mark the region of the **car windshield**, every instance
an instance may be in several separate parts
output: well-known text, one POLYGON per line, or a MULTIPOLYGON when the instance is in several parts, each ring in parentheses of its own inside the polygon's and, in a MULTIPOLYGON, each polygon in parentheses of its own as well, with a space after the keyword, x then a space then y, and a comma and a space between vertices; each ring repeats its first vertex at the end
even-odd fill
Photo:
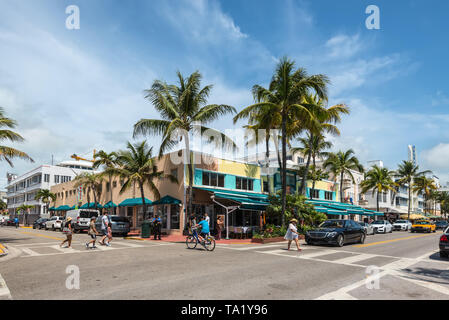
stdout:
POLYGON ((416 221, 415 224, 426 225, 430 224, 429 223, 428 221, 416 221))
POLYGON ((80 211, 80 218, 86 218, 97 217, 98 215, 99 214, 95 211, 80 211))
POLYGON ((396 223, 407 223, 407 221, 405 220, 397 220, 396 223))
POLYGON ((324 222, 318 227, 325 228, 342 228, 344 223, 344 221, 340 220, 329 220, 324 222))
POLYGON ((437 222, 436 223, 436 224, 440 224, 444 225, 448 223, 444 221, 439 221, 437 222))
POLYGON ((111 221, 116 222, 128 222, 128 221, 127 217, 119 216, 112 216, 111 219, 111 221))
POLYGON ((375 221, 371 224, 382 224, 386 223, 382 220, 377 220, 379 221, 375 221))

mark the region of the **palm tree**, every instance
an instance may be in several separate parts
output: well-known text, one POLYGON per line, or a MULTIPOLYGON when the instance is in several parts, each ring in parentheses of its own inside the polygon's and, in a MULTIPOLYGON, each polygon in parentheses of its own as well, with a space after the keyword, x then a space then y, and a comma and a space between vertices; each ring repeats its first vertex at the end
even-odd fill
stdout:
POLYGON ((398 169, 394 175, 400 179, 396 182, 402 186, 408 185, 408 218, 410 217, 411 207, 411 198, 412 186, 413 182, 416 177, 432 173, 428 170, 419 172, 419 166, 414 164, 412 161, 404 161, 398 165, 398 169))
POLYGON ((357 158, 353 155, 354 151, 350 149, 344 152, 339 150, 337 153, 330 153, 328 157, 323 164, 323 168, 328 169, 334 176, 335 181, 337 181, 337 177, 340 177, 340 201, 343 202, 343 184, 344 178, 347 174, 355 183, 355 180, 351 170, 356 170, 363 173, 363 166, 359 162, 357 158))
MULTIPOLYGON (((0 145, 0 160, 5 160, 13 168, 12 158, 18 158, 31 161, 29 162, 35 162, 29 155, 24 152, 11 147, 0 145)), ((0 129, 0 142, 1 141, 7 140, 11 142, 20 142, 25 141, 23 137, 17 133, 11 130, 5 129, 0 129)), ((4 128, 5 127, 13 129, 17 126, 17 122, 14 120, 6 117, 5 114, 4 109, 0 107, 0 128, 4 128)))
MULTIPOLYGON (((96 169, 102 166, 106 169, 110 168, 114 168, 118 163, 117 158, 117 153, 115 152, 108 153, 102 150, 97 153, 94 156, 95 161, 93 163, 93 168, 96 169)), ((110 201, 113 202, 112 178, 112 177, 111 173, 108 176, 109 189, 110 193, 110 201)), ((112 210, 115 210, 114 206, 112 210)))
POLYGON ((391 191, 396 192, 395 188, 396 184, 393 180, 394 171, 390 171, 386 168, 382 168, 376 165, 375 165, 366 173, 364 181, 362 181, 361 186, 361 192, 364 193, 369 192, 367 191, 372 190, 372 194, 374 197, 374 193, 377 192, 377 197, 376 201, 377 205, 377 211, 379 211, 379 200, 380 194, 387 191, 391 191))
POLYGON ((449 211, 449 192, 445 191, 440 191, 439 194, 438 200, 440 204, 440 206, 441 214, 446 218, 447 218, 447 214, 449 211))
MULTIPOLYGON (((299 68, 295 71, 295 63, 286 57, 283 57, 279 62, 269 85, 268 89, 258 85, 253 86, 253 94, 256 98, 256 103, 243 109, 240 113, 242 117, 247 117, 252 114, 261 114, 263 108, 271 109, 275 115, 281 119, 281 134, 282 154, 280 166, 282 181, 282 211, 285 212, 286 204, 286 162, 287 144, 290 137, 294 134, 298 134, 309 122, 313 121, 313 116, 306 107, 302 105, 304 98, 311 90, 315 92, 318 97, 327 100, 327 90, 326 86, 329 81, 325 75, 315 75, 309 76, 304 68, 299 68), (297 123, 294 133, 287 130, 291 128, 293 123, 297 123)), ((282 217, 286 216, 282 213, 282 217)))
POLYGON ((170 174, 166 174, 162 171, 159 171, 152 154, 152 148, 148 147, 145 141, 135 144, 134 145, 129 142, 127 144, 127 150, 119 151, 117 159, 121 166, 106 168, 105 173, 114 176, 118 176, 124 180, 124 183, 121 188, 120 192, 121 194, 136 184, 137 184, 140 190, 145 220, 147 209, 147 204, 145 201, 144 186, 147 185, 152 192, 156 200, 160 200, 160 193, 155 184, 156 181, 161 181, 165 178, 174 183, 178 183, 177 178, 170 174))
POLYGON ((430 178, 428 178, 424 175, 423 175, 416 177, 414 182, 412 186, 413 191, 416 192, 423 194, 425 199, 424 212, 426 213, 428 208, 427 207, 427 203, 430 198, 430 195, 432 191, 437 189, 437 187, 434 180, 430 178))
POLYGON ((35 200, 40 201, 41 201, 45 204, 47 209, 46 211, 49 212, 49 206, 52 201, 56 201, 56 195, 49 190, 47 189, 41 189, 36 193, 35 198, 35 200))
MULTIPOLYGON (((308 141, 306 145, 317 146, 323 141, 322 149, 327 149, 332 145, 324 141, 324 133, 328 133, 335 136, 341 135, 335 124, 341 122, 341 114, 349 114, 349 108, 343 104, 338 104, 327 108, 325 100, 315 95, 308 94, 303 99, 302 105, 306 107, 313 116, 313 121, 308 122, 306 128, 308 141)), ((311 149, 311 152, 307 155, 306 168, 303 174, 299 190, 300 193, 304 193, 311 160, 312 158, 314 166, 317 155, 320 158, 319 149, 317 153, 316 147, 311 149)), ((293 128, 298 127, 300 133, 303 128, 303 125, 299 124, 299 126, 294 123, 293 128)), ((321 155, 326 157, 326 154, 321 155)), ((305 147, 304 141, 302 141, 305 147)))
MULTIPOLYGON (((310 171, 309 175, 312 181, 312 190, 315 190, 315 185, 316 181, 319 181, 324 179, 328 179, 329 175, 329 174, 321 169, 317 169, 314 163, 310 168, 311 173, 310 171)), ((312 199, 312 192, 310 192, 310 199, 312 199)))
POLYGON ((75 180, 74 187, 77 188, 82 185, 87 195, 87 199, 88 207, 90 204, 90 192, 92 191, 94 199, 94 205, 97 210, 97 203, 98 203, 97 199, 100 197, 103 178, 101 174, 90 173, 88 172, 83 172, 75 177, 74 182, 75 180))
POLYGON ((221 135, 227 142, 231 140, 221 133, 208 127, 202 126, 217 119, 221 116, 231 113, 236 113, 236 109, 232 106, 220 104, 212 104, 206 105, 208 98, 213 86, 209 84, 201 89, 201 75, 197 70, 186 79, 177 71, 179 85, 169 85, 162 81, 158 80, 153 82, 151 89, 145 90, 145 98, 150 100, 155 108, 160 114, 163 119, 142 119, 134 125, 134 132, 133 136, 158 134, 162 135, 162 141, 159 152, 159 158, 167 150, 176 145, 177 142, 172 140, 172 135, 181 135, 179 141, 184 140, 185 146, 184 161, 187 165, 189 178, 187 208, 188 210, 185 216, 185 223, 188 215, 192 214, 193 190, 193 164, 192 155, 190 151, 190 133, 194 133, 198 134, 200 129, 201 133, 207 130, 221 135), (198 127, 194 123, 201 123, 198 127))
MULTIPOLYGON (((326 141, 324 136, 320 134, 318 135, 313 135, 312 133, 308 132, 305 137, 297 138, 302 143, 302 147, 294 148, 290 149, 293 153, 297 152, 301 152, 303 155, 308 157, 307 163, 305 167, 305 171, 309 171, 310 161, 312 159, 312 166, 316 169, 316 159, 321 158, 328 157, 329 153, 324 151, 332 147, 332 142, 326 141)), ((301 183, 302 186, 304 179, 307 179, 308 172, 303 172, 303 180, 301 183)), ((313 180, 313 185, 312 189, 314 189, 315 183, 318 180, 313 180)), ((299 193, 302 193, 301 188, 299 193)))
POLYGON ((24 204, 16 208, 16 212, 19 214, 23 214, 23 223, 25 226, 26 213, 31 209, 35 207, 32 205, 28 205, 24 204))

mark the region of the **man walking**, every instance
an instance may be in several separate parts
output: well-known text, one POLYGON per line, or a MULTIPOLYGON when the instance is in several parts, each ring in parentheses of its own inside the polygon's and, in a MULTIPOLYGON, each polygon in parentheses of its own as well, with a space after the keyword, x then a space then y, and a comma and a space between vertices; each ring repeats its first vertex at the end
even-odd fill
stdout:
POLYGON ((162 240, 161 239, 161 225, 162 221, 160 217, 156 214, 152 221, 153 225, 154 235, 154 240, 162 240), (157 238, 158 236, 158 239, 157 238))
POLYGON ((106 245, 109 246, 109 243, 104 243, 104 241, 108 235, 107 230, 108 226, 110 222, 108 215, 108 214, 107 210, 102 217, 101 220, 101 231, 102 237, 100 241, 98 242, 102 245, 106 245))
POLYGON ((15 217, 14 219, 15 227, 18 228, 19 226, 19 221, 18 217, 15 217))

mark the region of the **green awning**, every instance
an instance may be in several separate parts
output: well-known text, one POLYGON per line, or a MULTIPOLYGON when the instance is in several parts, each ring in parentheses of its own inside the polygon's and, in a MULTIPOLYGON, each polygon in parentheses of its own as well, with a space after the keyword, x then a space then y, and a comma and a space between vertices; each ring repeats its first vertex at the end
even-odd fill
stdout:
MULTIPOLYGON (((120 207, 133 206, 137 206, 142 205, 142 198, 128 198, 120 203, 118 206, 120 207)), ((153 203, 152 201, 146 198, 144 198, 145 200, 145 204, 150 205, 154 204, 153 203)))
POLYGON ((212 192, 217 199, 224 199, 233 201, 240 204, 240 209, 255 210, 261 211, 265 211, 267 206, 269 205, 268 196, 263 194, 258 193, 244 192, 230 190, 216 189, 207 188, 195 187, 197 189, 212 192))
POLYGON ((116 204, 111 201, 107 202, 103 207, 104 208, 113 208, 118 207, 116 204))
POLYGON ((155 205, 172 204, 181 204, 181 201, 175 198, 168 195, 167 195, 158 200, 153 202, 152 204, 155 205))
POLYGON ((50 211, 55 211, 55 207, 53 206, 48 209, 50 211))
POLYGON ((65 211, 72 210, 70 209, 72 208, 67 205, 62 205, 58 207, 54 210, 57 211, 65 211))
POLYGON ((86 203, 81 206, 80 209, 96 209, 94 208, 101 209, 102 207, 103 206, 99 203, 98 202, 96 206, 95 207, 95 203, 93 202, 89 203, 86 203))

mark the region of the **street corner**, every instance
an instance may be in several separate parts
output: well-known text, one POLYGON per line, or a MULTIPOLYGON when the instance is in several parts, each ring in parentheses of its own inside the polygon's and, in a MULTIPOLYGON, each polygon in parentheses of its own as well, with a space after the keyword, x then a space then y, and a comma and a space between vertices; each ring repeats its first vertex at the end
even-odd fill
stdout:
POLYGON ((8 253, 7 247, 5 246, 1 243, 0 244, 0 257, 6 256, 8 253))

